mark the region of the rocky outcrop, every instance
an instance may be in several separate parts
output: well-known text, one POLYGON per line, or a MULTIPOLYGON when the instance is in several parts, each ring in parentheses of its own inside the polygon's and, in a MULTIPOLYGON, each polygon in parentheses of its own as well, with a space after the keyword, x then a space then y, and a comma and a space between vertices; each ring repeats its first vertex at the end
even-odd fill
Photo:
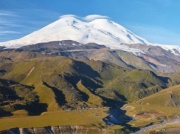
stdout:
POLYGON ((15 128, 7 130, 0 132, 0 133, 5 134, 84 134, 84 133, 88 134, 92 133, 96 134, 100 134, 104 132, 101 131, 103 130, 98 128, 92 127, 76 126, 47 126, 47 127, 31 128, 15 128))

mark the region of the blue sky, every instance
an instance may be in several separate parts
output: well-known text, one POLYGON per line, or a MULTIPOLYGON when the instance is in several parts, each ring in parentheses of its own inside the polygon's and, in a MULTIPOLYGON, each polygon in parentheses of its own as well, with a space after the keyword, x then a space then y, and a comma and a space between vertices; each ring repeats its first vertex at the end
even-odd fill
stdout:
POLYGON ((112 20, 124 26, 133 32, 151 42, 157 43, 166 44, 180 45, 180 0, 0 0, 0 42, 19 38, 39 29, 56 20, 62 15, 71 14, 77 15, 83 17, 92 14, 97 14, 107 16, 112 20))

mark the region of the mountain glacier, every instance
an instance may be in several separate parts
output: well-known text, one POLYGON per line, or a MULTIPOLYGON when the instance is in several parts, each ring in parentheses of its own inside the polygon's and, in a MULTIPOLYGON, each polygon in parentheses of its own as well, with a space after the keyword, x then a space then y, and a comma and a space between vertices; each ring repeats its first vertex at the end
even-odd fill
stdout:
POLYGON ((106 17, 97 15, 92 15, 81 18, 77 16, 69 15, 64 15, 66 16, 61 16, 60 19, 39 30, 32 33, 22 38, 15 40, 1 43, 0 45, 2 45, 8 47, 16 47, 44 42, 56 41, 67 40, 73 40, 84 44, 88 43, 92 43, 102 44, 106 45, 111 48, 117 48, 120 43, 129 43, 127 44, 134 43, 149 44, 149 42, 142 38, 134 34, 133 33, 122 26, 110 20, 106 17))
POLYGON ((95 43, 104 45, 112 49, 120 49, 125 51, 129 51, 134 53, 138 52, 143 53, 142 51, 136 48, 132 48, 124 44, 136 44, 155 45, 159 46, 166 50, 176 54, 180 53, 180 47, 178 46, 168 46, 155 44, 151 43, 145 39, 142 38, 133 33, 124 27, 114 22, 107 17, 105 16, 95 15, 91 15, 84 17, 84 18, 72 15, 65 15, 58 18, 60 19, 56 21, 39 30, 36 31, 26 36, 19 39, 0 43, 0 46, 4 46, 7 48, 18 48, 22 46, 45 42, 56 41, 69 40, 73 40, 84 44, 91 43, 95 43))

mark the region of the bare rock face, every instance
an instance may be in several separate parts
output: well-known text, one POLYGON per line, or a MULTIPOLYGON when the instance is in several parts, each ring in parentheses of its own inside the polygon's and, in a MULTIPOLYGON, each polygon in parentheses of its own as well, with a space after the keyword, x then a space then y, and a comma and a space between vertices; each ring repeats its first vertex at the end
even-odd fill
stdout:
POLYGON ((180 55, 174 52, 174 53, 170 51, 166 50, 159 46, 148 45, 140 44, 123 44, 121 45, 128 46, 130 50, 131 49, 135 49, 139 50, 139 52, 135 54, 133 52, 124 50, 113 50, 107 47, 93 43, 85 44, 79 43, 75 41, 69 40, 66 40, 62 41, 57 41, 44 43, 40 43, 32 45, 22 47, 16 50, 25 51, 30 51, 43 53, 47 53, 53 55, 60 55, 68 57, 74 59, 90 59, 98 61, 98 60, 109 63, 115 64, 122 67, 129 68, 136 68, 140 69, 151 70, 156 72, 167 73, 172 73, 179 72, 180 60, 180 55))
POLYGON ((3 131, 0 133, 5 134, 82 134, 87 133, 85 134, 92 133, 101 134, 102 132, 102 130, 97 128, 91 128, 80 126, 46 126, 48 127, 34 128, 15 128, 8 130, 3 131))

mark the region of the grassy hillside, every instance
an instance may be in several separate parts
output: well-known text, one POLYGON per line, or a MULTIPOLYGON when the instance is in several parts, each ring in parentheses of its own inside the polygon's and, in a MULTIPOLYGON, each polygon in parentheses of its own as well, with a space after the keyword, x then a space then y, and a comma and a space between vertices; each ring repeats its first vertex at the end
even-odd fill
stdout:
POLYGON ((145 103, 149 103, 149 105, 167 106, 168 107, 180 107, 180 85, 176 85, 178 86, 171 87, 165 90, 159 92, 155 94, 142 99, 138 101, 137 102, 137 103, 141 103, 141 104, 145 103))
POLYGON ((130 123, 134 125, 135 126, 144 126, 147 124, 153 123, 157 123, 164 120, 165 119, 169 119, 174 118, 175 115, 179 115, 180 111, 179 106, 180 108, 180 85, 176 85, 178 86, 174 86, 161 91, 157 93, 144 98, 132 103, 123 106, 123 109, 127 111, 126 115, 132 116, 136 119, 130 123))
MULTIPOLYGON (((124 101, 128 101, 130 102, 144 97, 157 92, 161 90, 166 87, 167 87, 168 81, 170 79, 157 76, 156 74, 150 71, 141 70, 133 69, 134 70, 126 69, 122 68, 114 65, 106 64, 102 62, 95 62, 91 65, 93 69, 97 71, 99 73, 102 80, 103 85, 102 89, 101 87, 96 90, 96 93, 102 96, 117 100, 124 101)), ((92 64, 93 60, 92 62, 91 60, 89 64, 92 64)))
MULTIPOLYGON (((159 77, 154 73, 150 71, 146 71, 134 69, 135 70, 126 69, 113 65, 98 61, 94 61, 90 60, 84 62, 80 61, 73 60, 66 57, 60 56, 54 57, 44 57, 32 58, 24 60, 15 60, 12 64, 10 69, 5 72, 2 76, 2 78, 15 81, 15 82, 33 87, 33 92, 37 94, 39 101, 39 103, 48 105, 43 109, 46 111, 54 111, 66 109, 78 109, 94 107, 100 107, 104 105, 108 105, 107 100, 112 100, 116 102, 130 102, 144 97, 157 92, 168 86, 168 78, 159 77)), ((4 62, 4 67, 6 64, 4 62)))
POLYGON ((119 57, 121 57, 122 60, 128 65, 135 68, 140 69, 149 70, 153 70, 143 59, 134 55, 134 54, 123 51, 118 51, 116 52, 119 57))
POLYGON ((32 85, 35 89, 34 88, 35 91, 38 95, 41 103, 46 103, 48 106, 48 111, 52 111, 64 108, 75 108, 80 106, 78 105, 82 105, 79 107, 86 107, 87 104, 83 103, 77 103, 80 102, 87 102, 88 100, 89 95, 88 95, 84 92, 78 89, 77 85, 80 80, 84 83, 88 85, 90 86, 88 87, 94 86, 92 85, 99 75, 87 65, 85 63, 77 61, 74 61, 65 57, 52 57, 50 58, 37 58, 24 61, 20 61, 13 64, 12 70, 6 73, 3 77, 3 78, 10 79, 22 83, 26 85, 32 85), (48 98, 50 97, 51 99, 48 98))
POLYGON ((106 117, 107 115, 106 111, 109 109, 105 109, 99 108, 97 109, 90 110, 74 111, 70 111, 72 112, 67 111, 63 111, 53 112, 43 113, 42 115, 38 116, 24 116, 16 117, 18 116, 10 117, 0 118, 0 131, 12 128, 20 127, 21 128, 42 127, 49 126, 60 126, 71 125, 93 127, 100 127, 105 126, 105 124, 102 120, 102 118, 106 117))
MULTIPOLYGON (((112 114, 110 110, 103 108, 107 106, 111 109, 115 106, 119 108, 122 104, 130 103, 130 107, 137 107, 137 111, 133 111, 133 108, 129 111, 128 107, 124 108, 128 111, 129 116, 133 116, 131 113, 139 114, 141 108, 139 99, 143 98, 150 95, 158 92, 169 86, 170 80, 169 78, 157 76, 156 74, 151 71, 136 69, 129 69, 120 67, 116 65, 99 61, 89 60, 75 60, 62 56, 48 56, 38 55, 22 59, 22 55, 17 58, 19 54, 18 52, 17 55, 13 51, 13 56, 7 57, 2 57, 2 61, 0 64, 1 69, 0 82, 0 95, 2 99, 0 99, 0 110, 1 116, 8 116, 12 115, 14 117, 2 118, 0 120, 4 122, 4 128, 17 127, 26 127, 33 126, 38 127, 47 125, 85 125, 103 127, 105 126, 105 122, 103 122, 103 118, 108 115, 112 114), (27 120, 26 125, 19 122, 24 121, 27 120), (139 103, 131 103, 129 102, 137 101, 139 103), (28 115, 39 115, 31 117, 28 115), (37 121, 41 121, 41 123, 36 123, 37 121), (53 122, 48 123, 49 120, 53 122), (59 121, 55 120, 59 118, 59 121)), ((140 114, 139 118, 139 122, 135 122, 140 126, 144 121, 140 114)), ((166 107, 173 107, 173 103, 168 102, 166 107)), ((178 96, 173 97, 176 102, 178 96)), ((151 122, 146 120, 145 124, 151 122)), ((148 109, 148 105, 145 105, 145 108, 148 109)), ((126 112, 122 111, 122 115, 126 112)))
POLYGON ((177 73, 171 74, 166 75, 171 78, 172 82, 172 85, 175 85, 180 84, 180 72, 175 72, 177 73))
POLYGON ((83 92, 87 94, 85 95, 88 95, 88 101, 86 101, 90 104, 96 104, 97 106, 101 106, 103 102, 103 99, 96 95, 95 95, 84 86, 80 80, 77 84, 77 88, 83 92))
POLYGON ((100 50, 93 53, 94 54, 90 56, 89 59, 92 59, 96 61, 101 61, 117 65, 122 67, 129 68, 131 68, 121 59, 122 58, 115 54, 114 52, 109 50, 108 48, 103 48, 105 49, 100 49, 100 50))
POLYGON ((27 114, 40 114, 38 113, 44 110, 42 109, 41 109, 43 104, 39 103, 39 98, 36 93, 35 91, 34 93, 34 88, 33 86, 29 86, 25 85, 9 80, 4 79, 0 79, 0 115, 1 117, 11 115, 13 111, 23 109, 29 113, 27 114))

